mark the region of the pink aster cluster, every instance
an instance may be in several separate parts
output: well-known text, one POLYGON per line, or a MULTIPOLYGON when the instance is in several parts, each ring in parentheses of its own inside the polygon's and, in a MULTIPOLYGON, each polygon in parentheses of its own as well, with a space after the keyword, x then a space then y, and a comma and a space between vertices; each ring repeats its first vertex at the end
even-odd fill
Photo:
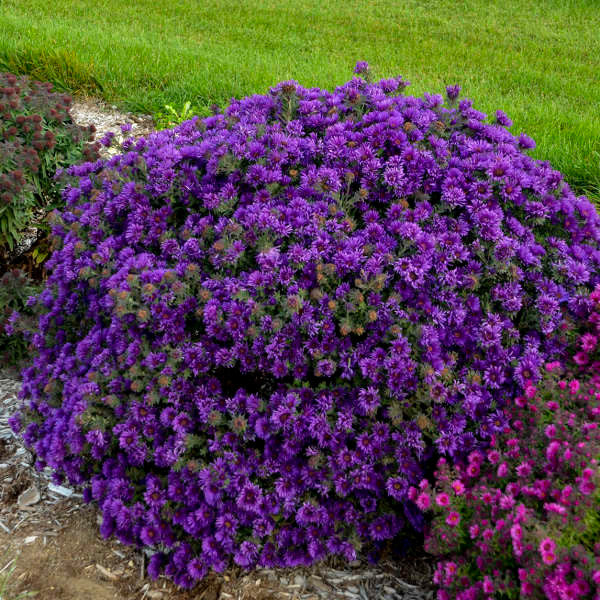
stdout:
POLYGON ((547 375, 539 385, 527 384, 523 393, 508 410, 511 425, 496 437, 488 450, 471 452, 466 461, 453 467, 444 459, 439 460, 434 487, 424 480, 420 486, 410 488, 409 495, 423 510, 433 510, 433 519, 426 536, 426 550, 440 557, 435 574, 439 600, 471 600, 501 597, 557 600, 583 598, 600 599, 600 517, 598 511, 600 498, 600 359, 598 343, 600 331, 600 287, 590 295, 595 307, 587 321, 587 331, 580 336, 571 371, 565 372, 556 361, 546 364, 547 375))

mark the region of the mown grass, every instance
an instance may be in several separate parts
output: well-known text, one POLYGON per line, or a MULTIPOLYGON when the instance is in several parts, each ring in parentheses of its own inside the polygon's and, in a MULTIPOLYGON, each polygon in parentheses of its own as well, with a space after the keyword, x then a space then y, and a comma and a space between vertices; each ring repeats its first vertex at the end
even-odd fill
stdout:
POLYGON ((597 0, 329 0, 182 0, 171 2, 157 0, 0 0, 0 69, 28 73, 75 92, 99 95, 130 110, 155 113, 166 103, 180 105, 187 99, 201 106, 226 103, 231 97, 264 92, 279 80, 293 78, 305 85, 331 88, 349 79, 355 60, 368 60, 381 77, 401 74, 413 83, 409 93, 441 91, 447 83, 460 83, 479 109, 489 112, 501 107, 514 119, 514 132, 525 131, 538 141, 537 157, 551 161, 578 189, 600 198, 600 17, 597 0))

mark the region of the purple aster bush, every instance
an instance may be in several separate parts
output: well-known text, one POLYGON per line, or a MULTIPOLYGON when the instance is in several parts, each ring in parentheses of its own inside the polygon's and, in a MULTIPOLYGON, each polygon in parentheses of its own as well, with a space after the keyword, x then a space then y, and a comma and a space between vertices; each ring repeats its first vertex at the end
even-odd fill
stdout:
POLYGON ((404 96, 401 77, 375 83, 358 76, 332 92, 284 81, 267 93, 233 101, 224 112, 125 143, 121 156, 70 168, 72 182, 64 191, 66 209, 55 217, 53 229, 58 248, 48 263, 50 277, 38 298, 39 327, 29 335, 36 356, 24 374, 23 407, 11 423, 37 455, 37 467, 51 466, 57 479, 85 486, 85 497, 98 503, 103 513, 102 534, 151 549, 150 575, 164 573, 185 587, 233 562, 242 567, 307 565, 332 554, 351 559, 363 548, 377 548, 409 527, 420 528, 424 517, 407 493, 439 454, 452 460, 485 444, 507 424, 503 407, 524 381, 537 382, 541 366, 564 351, 570 321, 590 310, 588 292, 600 278, 600 219, 587 199, 575 196, 558 172, 522 152, 534 144, 527 136, 513 137, 503 112, 491 123, 452 87, 445 102, 441 95, 404 96))

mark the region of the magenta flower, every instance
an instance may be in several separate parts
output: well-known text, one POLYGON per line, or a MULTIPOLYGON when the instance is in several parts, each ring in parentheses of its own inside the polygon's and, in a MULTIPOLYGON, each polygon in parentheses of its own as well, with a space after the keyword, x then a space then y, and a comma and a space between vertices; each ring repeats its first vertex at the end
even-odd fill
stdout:
POLYGON ((586 496, 592 494, 596 488, 595 484, 592 481, 588 480, 583 480, 579 483, 578 487, 579 491, 586 496))
POLYGON ((490 577, 486 575, 485 577, 484 575, 483 585, 483 589, 484 593, 488 594, 492 594, 494 591, 494 586, 493 582, 490 577))
POLYGON ((451 485, 452 488, 457 496, 459 496, 463 494, 465 490, 465 487, 463 483, 459 480, 454 480, 451 485))
POLYGON ((453 527, 457 526, 460 522, 461 518, 459 513, 455 511, 451 511, 446 518, 446 522, 449 526, 453 527))
POLYGON ((476 477, 478 476, 480 472, 480 468, 478 464, 472 463, 467 466, 467 471, 466 469, 467 474, 471 477, 476 477))
POLYGON ((499 461, 501 456, 499 452, 496 450, 490 450, 487 455, 488 459, 491 464, 497 464, 499 461))
POLYGON ((580 341, 582 350, 587 353, 594 351, 596 349, 598 342, 598 338, 594 334, 586 333, 581 337, 580 341))
POLYGON ((539 546, 539 550, 540 554, 542 554, 548 552, 554 552, 556 548, 556 543, 553 539, 549 538, 544 538, 546 539, 543 539, 539 546))
POLYGON ((516 467, 516 472, 519 477, 523 478, 527 478, 531 472, 532 468, 530 464, 525 462, 520 464, 516 467))
POLYGON ((416 504, 420 510, 424 511, 428 510, 431 504, 431 499, 429 495, 427 493, 423 492, 417 497, 416 504))
POLYGON ((438 506, 444 507, 448 506, 450 502, 449 497, 446 493, 441 493, 436 496, 436 502, 438 506))

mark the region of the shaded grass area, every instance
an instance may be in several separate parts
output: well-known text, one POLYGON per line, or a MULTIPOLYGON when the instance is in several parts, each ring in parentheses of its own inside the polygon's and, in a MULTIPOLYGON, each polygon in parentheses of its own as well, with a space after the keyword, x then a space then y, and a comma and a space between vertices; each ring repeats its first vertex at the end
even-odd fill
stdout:
POLYGON ((304 85, 332 88, 348 80, 356 60, 368 60, 381 78, 400 74, 413 83, 408 93, 441 92, 447 83, 461 83, 465 95, 474 99, 476 107, 490 113, 501 107, 514 121, 513 132, 525 131, 539 143, 534 156, 551 161, 577 189, 600 199, 600 34, 600 15, 596 0, 447 0, 307 0, 179 0, 173 3, 159 0, 53 0, 0 0, 0 70, 27 73, 76 93, 98 95, 131 111, 156 112, 166 103, 180 105, 187 99, 201 107, 254 93, 263 93, 280 80, 294 78, 304 85))

